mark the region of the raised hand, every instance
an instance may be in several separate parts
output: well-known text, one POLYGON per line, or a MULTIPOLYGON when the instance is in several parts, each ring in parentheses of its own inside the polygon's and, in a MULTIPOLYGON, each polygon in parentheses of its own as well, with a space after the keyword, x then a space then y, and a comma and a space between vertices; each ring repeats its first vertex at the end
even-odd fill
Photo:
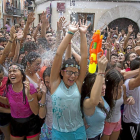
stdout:
POLYGON ((57 23, 57 31, 63 30, 63 28, 67 28, 65 27, 69 25, 66 25, 67 21, 65 19, 65 17, 61 17, 57 23))
POLYGON ((129 25, 128 28, 128 33, 132 33, 134 29, 133 30, 133 25, 129 25))
POLYGON ((80 18, 80 23, 79 32, 82 33, 86 34, 88 28, 91 24, 91 22, 88 26, 87 23, 87 19, 85 25, 84 23, 84 19, 83 19, 82 23, 80 18))
POLYGON ((33 22, 35 18, 34 17, 34 13, 32 12, 33 13, 29 13, 27 20, 27 23, 30 24, 33 22))
POLYGON ((42 94, 46 94, 47 90, 47 89, 43 81, 42 80, 40 87, 40 91, 41 89, 42 94))
POLYGON ((17 32, 19 33, 16 33, 17 38, 16 36, 16 38, 20 40, 22 39, 24 34, 22 30, 21 29, 17 32))
POLYGON ((74 22, 75 23, 70 24, 68 29, 70 29, 68 30, 74 33, 77 31, 78 31, 79 26, 78 23, 74 22))
POLYGON ((98 68, 98 72, 101 73, 105 73, 106 67, 108 62, 107 58, 103 55, 104 56, 100 57, 102 53, 103 52, 101 52, 97 54, 98 68))
POLYGON ((29 81, 24 81, 25 90, 25 94, 28 96, 30 93, 30 85, 29 81))
POLYGON ((12 26, 10 32, 10 37, 13 41, 15 39, 16 35, 15 36, 16 31, 14 26, 12 26))

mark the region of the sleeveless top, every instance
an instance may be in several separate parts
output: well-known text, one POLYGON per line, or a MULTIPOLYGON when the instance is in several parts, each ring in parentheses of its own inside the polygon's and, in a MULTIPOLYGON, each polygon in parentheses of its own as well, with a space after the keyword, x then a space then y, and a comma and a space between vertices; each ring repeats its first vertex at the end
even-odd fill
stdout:
MULTIPOLYGON (((26 105, 23 101, 23 91, 17 92, 14 91, 12 87, 12 84, 8 85, 8 91, 6 92, 6 96, 8 99, 10 106, 11 112, 11 116, 14 118, 26 118, 32 115, 33 113, 31 109, 28 101, 27 96, 26 97, 26 105)), ((37 92, 33 85, 31 83, 30 85, 30 93, 31 95, 35 93, 37 93, 37 92)))
MULTIPOLYGON (((31 84, 33 84, 33 85, 35 88, 36 90, 38 88, 38 84, 33 81, 30 77, 26 75, 26 76, 31 84)), ((40 79, 39 75, 36 73, 36 76, 40 79)))
POLYGON ((123 88, 122 89, 121 98, 117 100, 113 100, 113 101, 115 105, 113 108, 111 115, 111 117, 107 120, 106 121, 111 123, 115 123, 119 121, 121 117, 121 105, 124 103, 123 96, 124 95, 123 88))
MULTIPOLYGON (((89 127, 89 128, 86 129, 87 138, 94 138, 103 132, 105 119, 106 119, 106 113, 103 111, 97 106, 95 107, 95 111, 93 115, 91 116, 87 116, 84 112, 84 115, 86 122, 89 127)), ((108 104, 103 97, 102 98, 104 102, 104 106, 108 111, 108 113, 110 108, 108 104)), ((85 97, 88 98, 90 97, 85 97)))
POLYGON ((64 132, 70 132, 75 131, 79 128, 84 125, 82 117, 82 115, 80 107, 80 103, 81 95, 80 96, 79 90, 75 82, 72 86, 71 85, 68 89, 65 85, 62 79, 61 82, 55 92, 53 93, 52 98, 53 117, 53 129, 56 129, 57 131, 64 132))

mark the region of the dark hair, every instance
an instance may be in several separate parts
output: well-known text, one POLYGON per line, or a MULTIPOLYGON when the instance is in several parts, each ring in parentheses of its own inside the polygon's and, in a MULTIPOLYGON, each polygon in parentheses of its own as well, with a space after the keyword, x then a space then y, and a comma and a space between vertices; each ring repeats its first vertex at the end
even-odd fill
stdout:
POLYGON ((6 21, 6 24, 9 24, 9 21, 6 21))
POLYGON ((125 61, 130 61, 130 55, 135 52, 130 52, 132 53, 127 53, 125 57, 125 61))
POLYGON ((41 44, 42 48, 46 49, 48 46, 48 44, 46 38, 38 38, 38 46, 40 47, 41 44))
POLYGON ((51 71, 51 67, 48 67, 48 69, 47 67, 43 73, 43 80, 45 84, 45 78, 46 76, 50 77, 51 71))
POLYGON ((135 70, 139 68, 140 64, 140 58, 137 58, 133 60, 130 62, 130 68, 131 70, 135 70))
MULTIPOLYGON (((84 101, 86 97, 90 97, 91 91, 93 86, 95 82, 96 77, 96 73, 92 74, 88 73, 84 80, 84 84, 82 85, 81 96, 81 106, 83 109, 83 101, 84 101)), ((108 112, 106 108, 99 102, 98 107, 105 112, 108 117, 108 112)))
POLYGON ((48 31, 46 31, 46 35, 47 33, 51 33, 52 35, 52 32, 48 31))
MULTIPOLYGON (((62 65, 61 70, 65 70, 66 68, 66 64, 70 65, 73 64, 75 66, 76 65, 80 66, 79 65, 76 60, 72 58, 68 58, 67 60, 64 60, 62 65)), ((61 71, 60 74, 61 79, 63 79, 63 76, 61 75, 61 71)))
POLYGON ((4 70, 2 65, 0 63, 0 73, 4 73, 4 70))
POLYGON ((7 39, 5 37, 1 37, 0 39, 0 43, 3 42, 7 42, 7 39))
POLYGON ((31 41, 27 41, 29 42, 26 42, 23 44, 24 48, 24 52, 27 51, 28 53, 38 49, 38 48, 37 44, 31 41))
POLYGON ((110 58, 111 60, 112 56, 117 56, 118 58, 118 54, 111 54, 110 58))
MULTIPOLYGON (((110 112, 111 112, 114 106, 114 101, 113 103, 114 98, 113 100, 113 95, 115 87, 116 87, 117 90, 118 88, 118 86, 121 80, 123 80, 123 77, 120 73, 120 72, 115 69, 112 69, 108 71, 105 77, 106 88, 105 93, 105 97, 104 97, 108 104, 109 104, 110 108, 110 112)), ((115 92, 117 92, 116 99, 118 95, 118 90, 115 92)))
POLYGON ((34 62, 36 59, 41 57, 38 53, 34 52, 30 52, 25 58, 25 63, 24 68, 26 68, 27 64, 28 61, 31 65, 33 61, 34 62))
POLYGON ((3 50, 5 49, 0 47, 0 51, 3 50))
MULTIPOLYGON (((26 80, 26 76, 24 72, 24 67, 21 65, 17 63, 14 63, 9 66, 9 67, 13 65, 15 65, 21 68, 18 70, 20 70, 23 77, 22 79, 23 87, 23 91, 22 89, 23 95, 23 103, 26 104, 26 100, 25 87, 23 82, 26 80)), ((6 89, 5 93, 8 92, 9 84, 10 86, 11 82, 9 78, 9 76, 6 84, 7 89, 6 89)))

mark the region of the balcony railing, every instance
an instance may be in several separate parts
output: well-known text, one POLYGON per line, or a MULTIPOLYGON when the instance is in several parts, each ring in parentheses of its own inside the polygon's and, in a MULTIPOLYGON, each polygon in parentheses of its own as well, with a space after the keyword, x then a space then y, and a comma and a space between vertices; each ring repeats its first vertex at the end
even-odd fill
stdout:
POLYGON ((22 12, 21 14, 21 10, 11 6, 6 6, 6 11, 5 12, 10 15, 16 15, 21 16, 22 12))

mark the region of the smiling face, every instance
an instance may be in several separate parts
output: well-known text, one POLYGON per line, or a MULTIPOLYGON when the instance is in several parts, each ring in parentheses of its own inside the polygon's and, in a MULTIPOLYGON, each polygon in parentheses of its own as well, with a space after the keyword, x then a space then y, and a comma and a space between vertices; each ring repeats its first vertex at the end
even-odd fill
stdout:
POLYGON ((124 62, 125 61, 125 57, 123 53, 119 53, 118 56, 118 62, 124 62))
POLYGON ((28 69, 30 69, 30 72, 35 73, 40 69, 41 62, 41 58, 39 56, 36 60, 31 63, 27 62, 28 69))
POLYGON ((8 74, 9 80, 10 80, 12 84, 21 83, 22 83, 22 80, 23 76, 20 70, 19 71, 19 67, 17 65, 13 65, 9 67, 9 76, 8 74))
POLYGON ((75 67, 67 67, 65 70, 61 70, 61 75, 63 76, 63 80, 67 88, 68 88, 73 85, 76 81, 78 77, 79 73, 78 69, 75 67))
POLYGON ((52 45, 53 43, 52 33, 47 33, 46 35, 46 39, 48 43, 48 45, 52 45))

